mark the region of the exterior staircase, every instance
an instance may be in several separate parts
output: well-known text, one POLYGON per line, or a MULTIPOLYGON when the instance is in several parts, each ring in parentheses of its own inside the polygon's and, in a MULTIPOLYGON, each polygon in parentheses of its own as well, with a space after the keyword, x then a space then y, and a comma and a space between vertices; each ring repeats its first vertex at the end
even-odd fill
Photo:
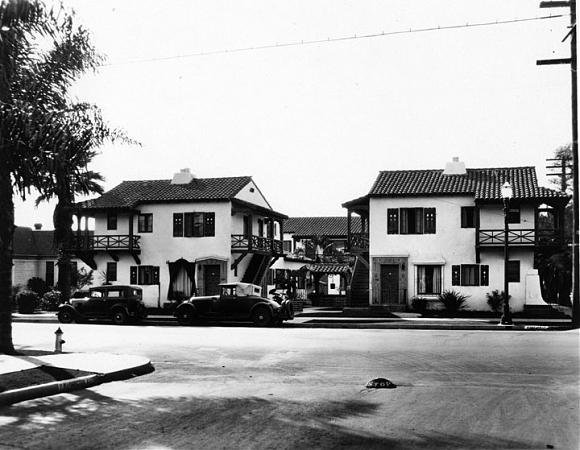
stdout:
POLYGON ((362 255, 357 256, 353 270, 352 276, 349 287, 349 295, 347 301, 347 305, 350 307, 369 307, 369 276, 368 253, 366 257, 362 255))
POLYGON ((253 283, 251 284, 261 285, 264 276, 270 264, 271 260, 271 256, 259 254, 253 254, 251 259, 243 276, 241 281, 247 283, 253 283))

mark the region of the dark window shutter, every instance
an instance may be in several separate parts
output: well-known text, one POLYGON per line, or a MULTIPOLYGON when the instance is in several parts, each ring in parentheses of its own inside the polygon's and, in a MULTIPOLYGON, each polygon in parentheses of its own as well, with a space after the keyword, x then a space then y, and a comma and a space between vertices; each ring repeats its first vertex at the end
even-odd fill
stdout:
POLYGON ((130 269, 130 284, 134 284, 134 285, 138 284, 138 279, 137 275, 138 267, 136 266, 131 266, 130 269))
POLYGON ((460 265, 453 265, 452 268, 452 285, 455 286, 459 286, 461 283, 461 270, 460 265))
POLYGON ((508 272, 508 282, 520 282, 520 261, 518 260, 511 260, 509 261, 508 262, 508 268, 507 266, 508 272))
POLYGON ((182 237, 183 235, 183 213, 174 213, 173 216, 173 236, 176 237, 182 237))
POLYGON ((184 235, 185 237, 189 237, 193 236, 193 231, 194 213, 184 213, 184 235))
POLYGON ((436 208, 424 208, 424 233, 429 234, 436 233, 436 208))
POLYGON ((489 286, 489 266, 487 265, 481 265, 481 275, 480 282, 481 286, 489 286))
POLYGON ((388 224, 387 233, 390 234, 398 234, 399 232, 399 210, 396 208, 389 208, 388 211, 388 224))
POLYGON ((159 273, 160 269, 159 266, 154 266, 153 269, 153 284, 158 284, 160 283, 159 278, 159 273))
POLYGON ((204 236, 215 236, 215 213, 213 212, 208 212, 204 214, 204 236))

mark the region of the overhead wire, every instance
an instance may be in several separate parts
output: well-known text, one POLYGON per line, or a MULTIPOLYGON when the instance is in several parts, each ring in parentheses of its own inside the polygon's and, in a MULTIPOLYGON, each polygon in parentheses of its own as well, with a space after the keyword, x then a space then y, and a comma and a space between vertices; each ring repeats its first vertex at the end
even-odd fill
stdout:
POLYGON ((560 14, 554 15, 550 15, 481 22, 419 28, 412 28, 401 30, 357 35, 353 35, 322 39, 304 40, 254 46, 217 50, 196 52, 183 54, 138 59, 100 64, 102 67, 124 65, 153 62, 159 62, 187 58, 255 51, 270 49, 293 47, 354 40, 376 38, 407 34, 440 31, 467 28, 501 25, 552 19, 569 16, 569 14, 560 14))

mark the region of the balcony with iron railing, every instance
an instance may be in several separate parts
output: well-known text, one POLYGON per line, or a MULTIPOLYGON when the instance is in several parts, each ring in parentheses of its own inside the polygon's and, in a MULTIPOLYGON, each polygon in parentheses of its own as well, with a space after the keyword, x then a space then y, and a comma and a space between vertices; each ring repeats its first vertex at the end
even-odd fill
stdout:
MULTIPOLYGON (((509 246, 518 247, 540 247, 561 246, 564 242, 560 230, 554 229, 510 229, 508 232, 507 242, 509 246)), ((505 231, 502 229, 488 229, 486 230, 479 230, 477 242, 477 247, 496 247, 503 246, 505 242, 505 231)))
POLYGON ((72 250, 79 251, 123 251, 140 252, 140 236, 136 235, 74 235, 72 243, 72 250))
POLYGON ((256 235, 234 234, 231 237, 231 252, 256 252, 277 255, 284 255, 283 246, 283 241, 271 238, 256 235))

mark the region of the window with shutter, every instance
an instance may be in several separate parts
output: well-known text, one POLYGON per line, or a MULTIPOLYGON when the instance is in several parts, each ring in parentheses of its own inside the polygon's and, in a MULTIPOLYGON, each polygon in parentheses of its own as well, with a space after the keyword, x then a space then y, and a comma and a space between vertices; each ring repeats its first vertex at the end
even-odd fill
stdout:
POLYGON ((215 213, 213 212, 208 212, 204 214, 204 236, 215 236, 215 213))
POLYGON ((459 286, 461 283, 461 266, 459 265, 453 265, 452 268, 452 285, 455 286, 459 286))
POLYGON ((475 226, 475 207, 461 207, 461 227, 464 228, 474 228, 475 226))
POLYGON ((138 267, 136 266, 131 266, 130 269, 130 284, 136 285, 139 284, 138 279, 138 267))
POLYGON ((483 286, 489 286, 489 266, 487 265, 481 265, 481 270, 480 285, 483 286))
POLYGON ((115 262, 108 262, 106 268, 106 281, 108 282, 117 281, 117 263, 115 262))
POLYGON ((436 208, 424 208, 424 233, 428 234, 432 234, 436 233, 436 208))
POLYGON ((185 213, 184 216, 184 236, 186 237, 190 237, 194 236, 193 232, 194 214, 195 213, 185 213))
POLYGON ((388 216, 388 220, 387 233, 390 234, 398 234, 399 232, 399 210, 396 208, 389 208, 387 212, 388 216))
POLYGON ((507 272, 508 270, 508 282, 520 282, 520 261, 518 260, 509 260, 508 263, 507 272))
POLYGON ((174 213, 173 216, 173 236, 176 237, 183 237, 184 233, 183 224, 183 213, 174 213))

